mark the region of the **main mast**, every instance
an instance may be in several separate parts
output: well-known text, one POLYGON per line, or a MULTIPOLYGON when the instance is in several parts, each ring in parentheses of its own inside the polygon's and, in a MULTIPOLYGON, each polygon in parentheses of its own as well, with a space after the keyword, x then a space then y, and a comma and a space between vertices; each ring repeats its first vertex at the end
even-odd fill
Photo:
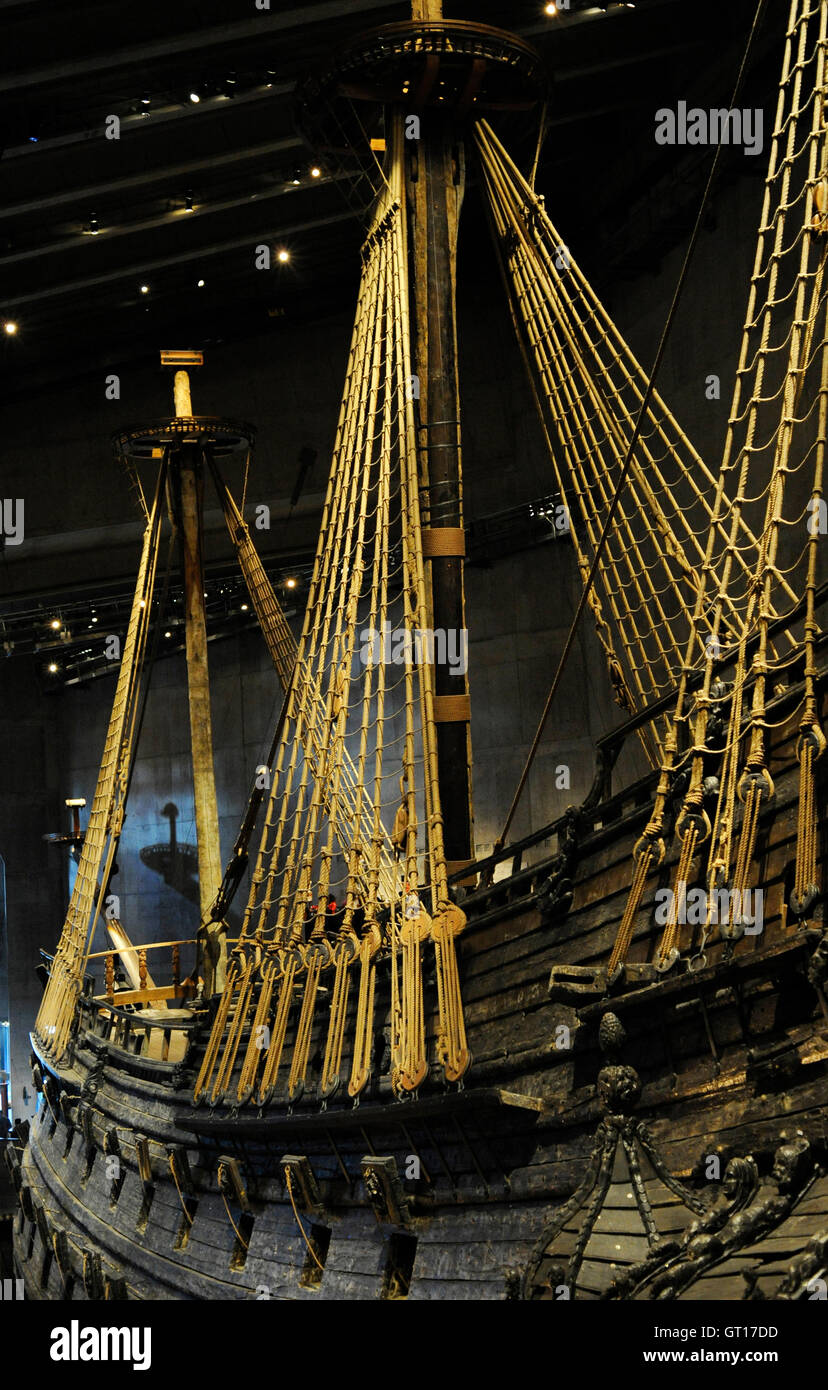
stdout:
MULTIPOLYGON (((427 105, 439 66, 431 63, 414 89, 413 110, 419 122, 419 138, 406 140, 407 189, 411 231, 414 341, 411 355, 419 382, 419 462, 423 495, 423 554, 429 568, 433 630, 456 634, 454 642, 466 641, 464 577, 465 535, 463 524, 460 410, 457 361, 456 300, 456 256, 458 223, 464 188, 464 155, 457 114, 444 104, 427 105)), ((473 858, 470 710, 467 670, 455 674, 446 662, 435 666, 435 712, 439 786, 448 874, 465 869, 473 858)), ((438 25, 443 19, 442 0, 412 0, 413 22, 438 25)))
MULTIPOLYGON (((466 641, 464 577, 465 549, 456 318, 456 261, 458 226, 465 181, 465 138, 470 121, 503 110, 513 122, 517 113, 534 111, 546 98, 549 82, 538 54, 520 38, 491 26, 443 17, 443 0, 412 0, 412 18, 367 32, 339 51, 327 71, 305 83, 299 94, 299 115, 306 137, 332 165, 345 158, 353 203, 366 212, 379 192, 375 151, 385 148, 391 108, 404 123, 405 179, 410 251, 412 395, 416 414, 423 558, 426 565, 429 617, 433 630, 458 644, 466 641)), ((437 662, 434 673, 434 711, 437 775, 448 874, 458 876, 473 862, 473 834, 469 688, 464 663, 437 662)))

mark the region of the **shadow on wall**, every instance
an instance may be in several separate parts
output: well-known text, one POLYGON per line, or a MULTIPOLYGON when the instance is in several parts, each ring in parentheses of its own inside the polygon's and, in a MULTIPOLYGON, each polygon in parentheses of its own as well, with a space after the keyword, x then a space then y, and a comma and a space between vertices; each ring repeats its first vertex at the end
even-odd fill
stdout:
POLYGON ((198 861, 196 848, 188 844, 178 845, 175 825, 180 811, 174 803, 169 802, 162 808, 161 815, 169 819, 169 842, 145 846, 140 851, 140 859, 144 865, 160 875, 165 883, 191 903, 199 906, 198 861))
MULTIPOLYGON (((176 832, 176 822, 179 815, 178 807, 169 801, 161 810, 161 815, 167 818, 170 826, 169 841, 143 847, 140 851, 140 859, 143 864, 162 878, 165 884, 199 909, 200 903, 197 848, 191 844, 178 844, 176 832)), ((240 920, 236 914, 227 911, 224 918, 231 932, 239 932, 240 920)))

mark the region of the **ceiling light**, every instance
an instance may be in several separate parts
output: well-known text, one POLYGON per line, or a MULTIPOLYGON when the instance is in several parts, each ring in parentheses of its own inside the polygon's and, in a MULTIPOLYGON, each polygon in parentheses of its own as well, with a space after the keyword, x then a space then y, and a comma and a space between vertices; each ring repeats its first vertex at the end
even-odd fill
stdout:
POLYGON ((189 94, 189 100, 193 103, 197 104, 200 100, 200 95, 192 90, 189 94))
POLYGON ((289 261, 289 252, 283 248, 278 251, 278 259, 281 263, 285 263, 289 261))
POLYGON ((14 321, 6 320, 3 325, 5 333, 9 336, 14 336, 18 330, 18 324, 14 321))
POLYGON ((143 283, 140 287, 140 292, 143 294, 149 294, 149 286, 143 283))

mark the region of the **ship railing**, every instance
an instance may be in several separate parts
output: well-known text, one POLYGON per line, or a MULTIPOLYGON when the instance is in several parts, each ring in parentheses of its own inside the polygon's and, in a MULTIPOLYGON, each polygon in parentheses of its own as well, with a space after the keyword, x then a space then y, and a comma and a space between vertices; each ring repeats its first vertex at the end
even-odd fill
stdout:
POLYGON ((181 978, 181 947, 196 945, 195 938, 131 945, 128 954, 133 957, 138 976, 138 987, 120 987, 116 979, 116 966, 119 955, 125 954, 112 948, 89 954, 88 963, 102 961, 104 969, 103 993, 89 993, 78 1002, 87 1017, 87 1026, 93 1034, 132 1054, 163 1062, 180 1062, 186 1055, 190 1033, 198 1014, 175 1008, 176 1004, 187 1005, 197 994, 197 982, 191 977, 181 978), (167 983, 155 983, 162 971, 170 977, 167 983), (156 953, 151 972, 148 957, 151 953, 156 953))
POLYGON ((182 1062, 186 1057, 189 1045, 189 1036, 199 1016, 195 1013, 188 1017, 150 1017, 145 1013, 135 1013, 108 1004, 97 998, 83 998, 79 1002, 80 1013, 86 1016, 86 1027, 90 1033, 132 1055, 160 1062, 182 1062))

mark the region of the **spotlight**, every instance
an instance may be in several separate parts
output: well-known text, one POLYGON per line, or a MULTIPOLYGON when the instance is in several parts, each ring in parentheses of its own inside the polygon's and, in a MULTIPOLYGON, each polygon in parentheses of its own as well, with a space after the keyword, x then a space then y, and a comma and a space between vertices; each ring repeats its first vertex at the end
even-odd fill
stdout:
POLYGON ((311 178, 319 178, 321 175, 321 169, 317 166, 313 166, 310 171, 311 178))
POLYGON ((545 7, 545 13, 550 16, 553 16, 557 14, 557 5, 554 3, 548 3, 545 7))
POLYGON ((141 99, 141 104, 146 107, 150 105, 151 101, 151 97, 148 95, 144 95, 141 99))
POLYGON ((99 232, 99 225, 97 217, 93 214, 90 217, 88 225, 88 230, 91 235, 97 235, 99 232))
POLYGON ((98 617, 96 616, 92 616, 91 620, 93 624, 98 622, 98 617))
POLYGON ((290 260, 289 253, 286 249, 283 248, 278 251, 278 261, 282 263, 286 263, 290 260))
POLYGON ((6 320, 3 325, 5 333, 9 336, 13 336, 17 334, 18 330, 18 324, 14 321, 6 320))
POLYGON ((55 662, 49 663, 48 668, 49 672, 53 674, 58 671, 58 665, 55 662))
POLYGON ((286 580, 286 587, 289 589, 294 589, 297 584, 297 580, 292 577, 286 580))
POLYGON ((196 104, 200 102, 200 97, 198 93, 192 90, 189 94, 189 99, 192 103, 196 104))
POLYGON ((56 618, 50 621, 50 627, 56 631, 60 630, 62 624, 60 619, 56 618))
POLYGON ((149 286, 143 283, 140 287, 140 293, 144 295, 149 293, 149 286))
POLYGON ((194 212, 193 197, 191 192, 186 195, 185 199, 185 203, 184 210, 188 212, 194 212))
POLYGON ((248 611, 249 605, 246 603, 242 603, 240 607, 241 607, 241 611, 245 612, 248 611))
POLYGON ((199 279, 197 282, 197 287, 201 288, 205 286, 205 283, 204 279, 199 279))
POLYGON ((139 605, 141 609, 142 609, 146 607, 146 601, 143 599, 141 599, 139 605))
POLYGON ((172 634, 171 635, 171 631, 167 630, 164 634, 165 638, 170 638, 172 634))

